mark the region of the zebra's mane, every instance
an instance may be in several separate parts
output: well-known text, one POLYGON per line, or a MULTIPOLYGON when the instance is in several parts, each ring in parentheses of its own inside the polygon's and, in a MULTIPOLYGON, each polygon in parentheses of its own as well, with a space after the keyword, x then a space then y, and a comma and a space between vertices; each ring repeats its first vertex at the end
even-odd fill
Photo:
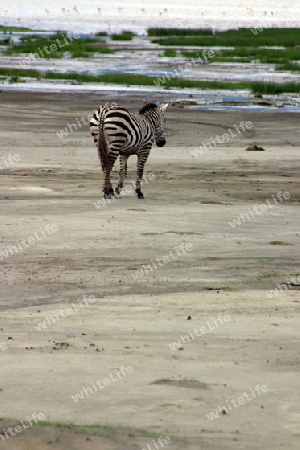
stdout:
POLYGON ((139 110, 139 114, 143 114, 147 111, 151 109, 157 108, 157 105, 154 103, 149 102, 145 104, 144 105, 140 111, 139 110))

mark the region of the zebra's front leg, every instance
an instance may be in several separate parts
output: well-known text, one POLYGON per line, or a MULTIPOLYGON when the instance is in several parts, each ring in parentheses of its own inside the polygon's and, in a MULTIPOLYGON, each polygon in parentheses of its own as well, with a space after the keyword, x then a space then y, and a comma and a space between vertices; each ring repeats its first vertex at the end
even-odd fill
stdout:
POLYGON ((119 181, 117 186, 115 190, 115 192, 119 195, 123 187, 124 177, 127 177, 127 158, 129 158, 125 155, 120 155, 120 164, 119 181))
POLYGON ((138 155, 137 168, 137 172, 136 187, 135 191, 137 195, 138 199, 144 199, 144 196, 142 191, 141 190, 141 185, 143 176, 144 166, 146 162, 149 155, 150 149, 149 151, 145 151, 145 153, 142 152, 142 154, 138 155))

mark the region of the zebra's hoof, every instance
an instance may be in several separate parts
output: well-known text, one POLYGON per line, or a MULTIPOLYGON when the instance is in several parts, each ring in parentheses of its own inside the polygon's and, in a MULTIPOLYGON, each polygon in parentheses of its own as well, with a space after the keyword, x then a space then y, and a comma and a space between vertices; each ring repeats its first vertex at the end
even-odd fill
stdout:
POLYGON ((114 191, 112 190, 110 190, 106 192, 105 191, 103 196, 105 199, 109 199, 113 197, 111 196, 114 196, 114 191))
POLYGON ((135 191, 137 195, 137 196, 139 199, 143 199, 144 198, 143 194, 140 189, 141 188, 136 188, 135 191))
POLYGON ((115 187, 115 192, 118 196, 120 193, 122 188, 117 187, 116 189, 115 187))

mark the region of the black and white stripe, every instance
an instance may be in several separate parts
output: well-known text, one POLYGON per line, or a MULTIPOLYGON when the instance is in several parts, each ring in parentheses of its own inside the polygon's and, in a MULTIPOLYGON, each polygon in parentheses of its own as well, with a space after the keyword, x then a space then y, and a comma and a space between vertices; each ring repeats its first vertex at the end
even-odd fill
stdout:
POLYGON ((157 146, 161 147, 165 145, 164 122, 165 122, 164 113, 168 106, 168 103, 158 107, 155 103, 146 103, 138 114, 130 113, 125 107, 112 103, 100 107, 94 113, 90 121, 90 128, 91 134, 97 147, 103 171, 105 175, 103 186, 104 198, 110 198, 114 193, 110 179, 110 174, 114 164, 120 154, 120 180, 115 190, 118 195, 123 187, 123 182, 127 169, 127 158, 133 154, 137 155, 137 168, 136 191, 138 198, 143 198, 143 194, 141 191, 141 183, 144 167, 155 139, 157 146))

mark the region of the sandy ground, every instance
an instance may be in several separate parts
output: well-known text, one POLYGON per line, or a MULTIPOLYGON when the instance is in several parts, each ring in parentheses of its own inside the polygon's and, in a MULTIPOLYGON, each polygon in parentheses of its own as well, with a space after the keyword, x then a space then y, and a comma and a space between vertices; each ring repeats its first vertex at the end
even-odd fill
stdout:
MULTIPOLYGON (((163 148, 154 147, 146 166, 146 172, 156 176, 144 186, 145 200, 138 200, 133 191, 98 209, 94 206, 101 198, 102 177, 95 148, 86 125, 59 139, 57 132, 91 113, 99 103, 117 99, 99 94, 39 94, 1 91, 1 122, 0 162, 1 170, 1 252, 19 244, 18 251, 1 260, 0 388, 1 444, 7 449, 154 449, 163 447, 155 441, 159 436, 171 438, 168 449, 298 449, 300 436, 299 275, 299 203, 300 199, 299 164, 300 135, 298 114, 196 111, 171 107, 167 113, 167 145, 163 148), (202 143, 235 128, 243 121, 251 121, 252 128, 196 157, 192 154, 202 143), (13 436, 5 433, 16 418, 27 423, 34 413, 43 414, 46 420, 61 425, 33 426, 13 436), (292 277, 288 289, 270 298, 269 291, 292 277), (95 390, 76 402, 71 397, 92 385, 95 390), (228 223, 241 214, 251 215, 234 228, 228 223), (80 430, 62 426, 69 423, 97 426, 80 430), (263 146, 265 151, 245 151, 253 143, 263 146), (103 435, 100 425, 111 425, 110 434, 103 435), (206 415, 217 410, 220 416, 210 421, 206 415), (96 387, 96 381, 110 379, 102 389, 96 387), (279 202, 277 193, 289 193, 289 198, 279 202), (253 213, 262 204, 267 205, 264 213, 253 213), (143 265, 150 265, 143 275, 136 275, 143 265), (38 331, 36 326, 48 318, 44 329, 38 331), (171 350, 173 341, 179 341, 179 349, 171 350), (122 365, 129 370, 124 374, 120 372, 122 365), (84 295, 91 299, 82 304, 84 295)), ((123 98, 123 104, 135 111, 143 101, 137 97, 123 98)), ((129 160, 128 187, 135 178, 135 157, 129 160)))

